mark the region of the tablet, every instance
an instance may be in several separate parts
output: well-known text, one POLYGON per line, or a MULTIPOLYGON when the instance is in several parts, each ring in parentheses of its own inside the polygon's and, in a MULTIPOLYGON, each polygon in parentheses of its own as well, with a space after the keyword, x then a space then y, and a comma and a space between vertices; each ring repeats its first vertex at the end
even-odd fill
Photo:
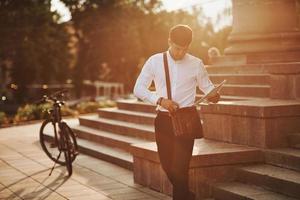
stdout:
POLYGON ((200 99, 194 103, 194 105, 198 105, 200 103, 204 102, 209 98, 216 95, 216 93, 220 91, 225 83, 226 83, 226 80, 223 80, 222 82, 209 92, 200 99))

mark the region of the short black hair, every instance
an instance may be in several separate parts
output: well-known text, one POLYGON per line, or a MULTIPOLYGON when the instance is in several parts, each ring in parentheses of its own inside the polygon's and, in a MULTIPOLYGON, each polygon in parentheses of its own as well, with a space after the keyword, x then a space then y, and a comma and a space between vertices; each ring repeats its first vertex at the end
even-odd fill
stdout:
POLYGON ((187 46, 191 43, 192 39, 192 30, 188 25, 180 24, 179 24, 172 27, 169 32, 169 39, 176 44, 182 46, 187 46))

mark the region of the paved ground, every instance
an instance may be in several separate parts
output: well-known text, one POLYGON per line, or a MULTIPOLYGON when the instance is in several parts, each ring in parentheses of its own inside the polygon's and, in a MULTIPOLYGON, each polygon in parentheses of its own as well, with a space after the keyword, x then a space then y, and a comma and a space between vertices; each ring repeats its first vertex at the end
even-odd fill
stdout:
MULTIPOLYGON (((144 200, 154 200, 159 199, 170 200, 171 198, 162 194, 141 186, 133 182, 133 173, 130 171, 100 160, 84 155, 79 155, 74 163, 73 174, 69 179, 65 167, 57 166, 50 177, 48 175, 53 163, 45 154, 41 149, 38 139, 38 132, 40 124, 34 124, 32 125, 19 126, 8 128, 4 128, 0 129, 0 199, 59 199, 64 199, 105 200, 109 199, 120 200, 131 200, 135 199, 144 200)), ((77 123, 77 120, 67 120, 71 123, 77 123)))

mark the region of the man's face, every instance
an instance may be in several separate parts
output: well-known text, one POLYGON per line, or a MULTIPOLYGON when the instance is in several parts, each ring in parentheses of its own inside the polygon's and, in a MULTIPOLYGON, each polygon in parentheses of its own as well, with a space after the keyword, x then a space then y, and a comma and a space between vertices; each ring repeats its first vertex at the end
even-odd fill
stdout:
POLYGON ((188 46, 180 46, 176 44, 170 40, 169 39, 169 43, 171 55, 174 60, 179 60, 183 59, 183 58, 187 52, 189 48, 189 44, 188 46))

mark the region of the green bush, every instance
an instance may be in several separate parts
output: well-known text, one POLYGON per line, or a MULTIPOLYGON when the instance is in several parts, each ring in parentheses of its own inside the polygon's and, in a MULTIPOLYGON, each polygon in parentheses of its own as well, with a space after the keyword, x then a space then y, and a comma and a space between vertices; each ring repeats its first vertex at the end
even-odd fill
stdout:
POLYGON ((104 101, 92 102, 82 102, 76 105, 76 109, 79 113, 84 114, 82 113, 87 113, 96 112, 98 108, 115 107, 116 105, 117 104, 113 101, 109 100, 102 100, 104 101))
MULTIPOLYGON (((48 114, 47 110, 51 109, 51 107, 52 105, 48 103, 44 104, 37 105, 31 104, 26 104, 25 106, 18 108, 17 114, 16 114, 14 118, 14 122, 19 122, 33 120, 45 119, 46 118, 48 114)), ((75 111, 66 106, 62 106, 61 111, 63 116, 72 115, 72 116, 76 116, 77 115, 77 111, 75 111)))
POLYGON ((96 102, 82 102, 76 105, 76 109, 79 113, 83 114, 81 113, 85 113, 96 112, 99 107, 99 104, 96 102))
POLYGON ((42 104, 35 106, 35 107, 33 111, 33 112, 35 119, 45 119, 47 117, 48 113, 47 111, 51 108, 51 104, 49 103, 44 103, 46 104, 42 104))
POLYGON ((8 123, 8 119, 5 113, 4 112, 0 112, 0 125, 3 124, 4 124, 8 123))
POLYGON ((116 102, 111 100, 107 100, 106 102, 105 100, 105 107, 116 107, 116 102))
MULTIPOLYGON (((24 106, 18 108, 17 113, 14 117, 13 121, 16 123, 25 121, 34 120, 45 119, 49 113, 45 112, 50 109, 52 105, 48 103, 45 104, 36 105, 34 104, 27 104, 24 106)), ((75 106, 75 110, 67 106, 62 106, 61 109, 62 116, 78 116, 78 114, 89 113, 96 112, 98 108, 115 107, 116 105, 117 104, 113 101, 109 100, 102 100, 104 101, 92 102, 82 102, 78 104, 75 106)), ((8 120, 4 113, 0 112, 0 124, 9 122, 8 121, 8 120)))
POLYGON ((21 107, 18 108, 17 113, 14 118, 14 122, 18 122, 31 120, 35 119, 34 112, 36 106, 34 105, 26 104, 25 106, 21 107))
POLYGON ((74 116, 72 117, 78 116, 78 111, 74 110, 67 106, 62 106, 61 108, 61 112, 62 116, 74 116))

